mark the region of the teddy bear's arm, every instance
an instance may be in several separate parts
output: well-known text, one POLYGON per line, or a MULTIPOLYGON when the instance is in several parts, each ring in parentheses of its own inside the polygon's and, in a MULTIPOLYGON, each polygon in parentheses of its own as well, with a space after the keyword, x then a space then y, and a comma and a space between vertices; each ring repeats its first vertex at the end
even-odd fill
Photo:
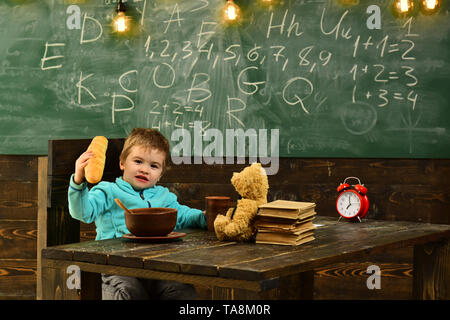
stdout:
POLYGON ((229 224, 230 220, 229 217, 221 215, 218 215, 215 220, 214 223, 214 228, 216 235, 217 236, 219 240, 221 240, 225 239, 225 235, 224 231, 225 227, 229 224))
MULTIPOLYGON (((256 214, 258 208, 258 204, 254 200, 244 199, 239 200, 237 208, 231 221, 225 226, 224 231, 227 237, 232 238, 238 237, 240 235, 246 235, 251 234, 253 229, 252 224, 254 218, 256 214)), ((244 237, 247 238, 247 236, 244 237)))

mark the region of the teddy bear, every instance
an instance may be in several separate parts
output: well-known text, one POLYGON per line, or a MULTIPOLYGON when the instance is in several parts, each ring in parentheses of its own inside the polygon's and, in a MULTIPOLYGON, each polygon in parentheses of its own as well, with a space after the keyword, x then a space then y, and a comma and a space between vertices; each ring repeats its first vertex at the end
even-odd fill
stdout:
POLYGON ((214 227, 216 235, 219 240, 240 241, 248 241, 252 240, 255 230, 253 222, 260 205, 267 203, 267 196, 269 187, 268 182, 268 178, 264 168, 258 163, 254 163, 246 167, 240 172, 235 172, 231 178, 231 182, 235 189, 239 194, 241 198, 237 202, 237 207, 229 209, 225 215, 218 215, 214 222, 214 227))

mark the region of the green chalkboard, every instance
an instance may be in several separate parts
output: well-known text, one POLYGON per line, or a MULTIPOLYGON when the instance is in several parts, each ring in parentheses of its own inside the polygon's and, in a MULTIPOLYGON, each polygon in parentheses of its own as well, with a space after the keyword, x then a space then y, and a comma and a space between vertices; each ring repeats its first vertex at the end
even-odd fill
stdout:
POLYGON ((133 32, 121 37, 112 31, 111 22, 117 0, 42 1, 7 0, 0 2, 0 154, 46 154, 48 139, 89 138, 99 134, 112 138, 124 137, 135 127, 154 127, 163 132, 177 150, 187 145, 194 155, 210 154, 212 141, 217 142, 211 155, 222 155, 234 135, 246 134, 246 152, 273 148, 282 157, 369 157, 450 158, 450 70, 449 65, 450 29, 447 0, 434 15, 421 12, 420 1, 415 1, 414 11, 409 16, 399 17, 392 13, 392 1, 283 0, 268 6, 259 1, 235 1, 243 11, 240 24, 227 25, 221 19, 222 0, 125 0, 133 23, 133 32))

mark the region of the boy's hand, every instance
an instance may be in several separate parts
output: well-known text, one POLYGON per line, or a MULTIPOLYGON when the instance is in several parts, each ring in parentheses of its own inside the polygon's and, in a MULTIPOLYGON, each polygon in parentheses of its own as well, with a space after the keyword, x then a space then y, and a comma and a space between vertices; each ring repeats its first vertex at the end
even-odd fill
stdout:
POLYGON ((87 165, 90 159, 94 157, 94 155, 93 151, 85 151, 76 161, 75 166, 75 170, 74 181, 76 184, 80 184, 84 182, 85 178, 85 174, 84 169, 87 165))

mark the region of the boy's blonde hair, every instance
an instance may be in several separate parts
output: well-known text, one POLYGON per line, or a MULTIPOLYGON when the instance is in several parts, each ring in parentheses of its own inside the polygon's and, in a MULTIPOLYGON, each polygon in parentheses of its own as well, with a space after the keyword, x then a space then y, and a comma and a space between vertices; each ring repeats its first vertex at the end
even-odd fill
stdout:
POLYGON ((168 162, 170 152, 169 141, 158 131, 154 129, 146 128, 134 128, 131 132, 126 139, 120 156, 120 161, 124 162, 130 153, 132 147, 137 146, 141 146, 147 148, 156 149, 165 153, 165 157, 163 165, 164 170, 168 162))

